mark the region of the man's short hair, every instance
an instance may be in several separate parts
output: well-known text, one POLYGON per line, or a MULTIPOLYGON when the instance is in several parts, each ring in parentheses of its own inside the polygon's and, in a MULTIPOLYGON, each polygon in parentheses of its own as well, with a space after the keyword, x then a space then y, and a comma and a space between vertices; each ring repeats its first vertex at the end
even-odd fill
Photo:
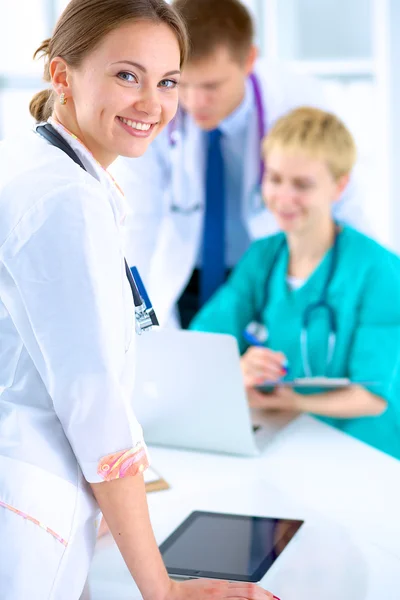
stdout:
POLYGON ((173 0, 172 4, 179 12, 187 25, 190 41, 189 61, 196 61, 209 57, 218 47, 225 46, 229 49, 234 59, 240 62, 244 62, 252 46, 254 35, 254 27, 251 15, 245 6, 238 0, 173 0))
POLYGON ((335 180, 350 173, 355 163, 357 153, 354 138, 345 125, 335 114, 311 107, 299 107, 278 119, 268 133, 263 143, 263 153, 267 161, 270 153, 276 149, 301 154, 325 161, 331 173, 335 180))

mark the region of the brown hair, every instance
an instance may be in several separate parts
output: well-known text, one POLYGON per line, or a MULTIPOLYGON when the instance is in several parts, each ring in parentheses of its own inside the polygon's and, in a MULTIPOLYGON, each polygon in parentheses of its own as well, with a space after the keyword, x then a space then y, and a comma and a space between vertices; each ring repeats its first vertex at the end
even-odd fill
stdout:
MULTIPOLYGON (((34 59, 45 56, 44 80, 50 82, 49 64, 54 57, 62 57, 71 68, 78 68, 84 59, 102 40, 109 33, 128 21, 140 20, 166 24, 172 29, 176 36, 180 47, 181 59, 181 66, 185 62, 188 52, 188 41, 186 29, 183 21, 176 11, 164 0, 71 0, 62 14, 56 25, 52 37, 44 41, 34 54, 34 59)), ((30 103, 30 112, 37 122, 44 121, 50 117, 53 109, 54 99, 54 93, 50 88, 35 94, 30 103)))
POLYGON ((246 59, 254 39, 254 27, 251 15, 245 6, 238 0, 173 0, 172 5, 180 14, 187 25, 190 42, 190 49, 189 60, 194 61, 208 57, 216 48, 226 45, 232 54, 233 58, 241 63, 246 59))
POLYGON ((357 154, 355 142, 350 132, 341 120, 332 113, 311 107, 299 107, 278 119, 268 133, 263 143, 263 153, 268 162, 269 153, 277 148, 286 152, 298 152, 325 161, 334 179, 337 180, 341 177, 350 173, 355 163, 357 154))

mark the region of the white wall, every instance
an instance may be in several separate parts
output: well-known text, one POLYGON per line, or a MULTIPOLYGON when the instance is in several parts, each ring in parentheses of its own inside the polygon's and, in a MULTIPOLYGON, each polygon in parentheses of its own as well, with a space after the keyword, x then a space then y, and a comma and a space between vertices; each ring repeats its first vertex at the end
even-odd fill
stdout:
POLYGON ((277 3, 279 20, 281 24, 279 33, 280 45, 280 55, 284 58, 289 59, 296 58, 306 60, 318 59, 323 60, 336 60, 352 58, 365 58, 372 55, 372 46, 369 34, 372 0, 348 0, 344 2, 337 0, 282 0, 277 3))

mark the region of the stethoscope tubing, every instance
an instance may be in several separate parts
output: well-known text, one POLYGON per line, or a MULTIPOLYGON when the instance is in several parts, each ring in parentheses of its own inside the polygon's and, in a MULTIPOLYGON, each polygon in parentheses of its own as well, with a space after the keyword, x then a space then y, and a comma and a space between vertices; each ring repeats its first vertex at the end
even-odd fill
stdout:
MULTIPOLYGON (((335 239, 333 245, 330 265, 328 274, 319 300, 311 304, 305 309, 302 319, 302 326, 300 334, 300 345, 301 355, 304 372, 306 377, 312 377, 312 372, 308 347, 308 329, 313 315, 316 311, 324 310, 327 314, 329 325, 329 330, 327 348, 326 371, 332 362, 336 345, 337 329, 337 323, 335 311, 328 301, 328 291, 332 280, 336 271, 338 261, 339 243, 339 226, 336 225, 335 239)), ((284 238, 278 248, 272 261, 265 283, 265 290, 262 307, 267 306, 270 282, 279 257, 286 243, 286 239, 284 238)), ((262 314, 258 315, 260 324, 262 322, 262 314)))
MULTIPOLYGON (((263 100, 260 82, 256 74, 252 73, 249 77, 252 86, 257 117, 258 137, 259 148, 266 134, 266 126, 267 118, 266 111, 263 100)), ((177 115, 169 125, 168 131, 170 148, 174 148, 177 142, 177 133, 178 127, 184 129, 186 114, 182 109, 178 109, 177 115)), ((199 203, 192 206, 185 207, 177 205, 172 200, 170 211, 176 214, 190 215, 198 211, 202 208, 202 204, 199 203)), ((262 180, 265 172, 265 164, 260 151, 259 177, 257 185, 257 190, 261 189, 262 180)))

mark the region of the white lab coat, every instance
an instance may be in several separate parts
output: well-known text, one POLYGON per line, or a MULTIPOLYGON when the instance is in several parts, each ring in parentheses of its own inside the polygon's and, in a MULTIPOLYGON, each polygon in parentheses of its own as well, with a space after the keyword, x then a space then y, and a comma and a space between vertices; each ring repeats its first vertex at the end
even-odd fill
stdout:
MULTIPOLYGON (((110 168, 126 195, 131 211, 127 218, 126 237, 126 251, 128 262, 138 267, 145 281, 161 325, 178 325, 175 305, 186 285, 195 266, 201 242, 204 214, 204 153, 202 147, 202 132, 189 117, 185 121, 185 130, 176 130, 176 145, 171 147, 168 132, 162 133, 149 149, 144 156, 138 159, 118 159, 110 168), (185 213, 170 210, 173 204, 190 209, 185 213), (192 212, 190 208, 200 204, 201 209, 192 212)), ((320 86, 316 81, 285 71, 282 66, 259 61, 255 71, 261 85, 267 130, 276 119, 297 106, 310 105, 329 108, 320 86)), ((258 188, 260 156, 256 113, 254 109, 243 153, 245 164, 243 190, 243 217, 250 239, 254 240, 277 232, 277 225, 271 213, 265 209, 254 210, 254 190, 258 188)), ((335 211, 338 218, 364 231, 368 229, 364 222, 363 213, 354 194, 347 194, 335 211)))
POLYGON ((0 597, 9 600, 78 600, 84 586, 96 539, 96 521, 100 513, 88 482, 103 482, 113 455, 145 448, 141 429, 130 408, 133 379, 135 321, 131 290, 125 274, 120 232, 125 210, 124 201, 109 176, 79 142, 64 132, 64 136, 80 157, 89 172, 85 172, 66 155, 31 131, 19 139, 4 142, 0 147, 0 510, 0 597))

